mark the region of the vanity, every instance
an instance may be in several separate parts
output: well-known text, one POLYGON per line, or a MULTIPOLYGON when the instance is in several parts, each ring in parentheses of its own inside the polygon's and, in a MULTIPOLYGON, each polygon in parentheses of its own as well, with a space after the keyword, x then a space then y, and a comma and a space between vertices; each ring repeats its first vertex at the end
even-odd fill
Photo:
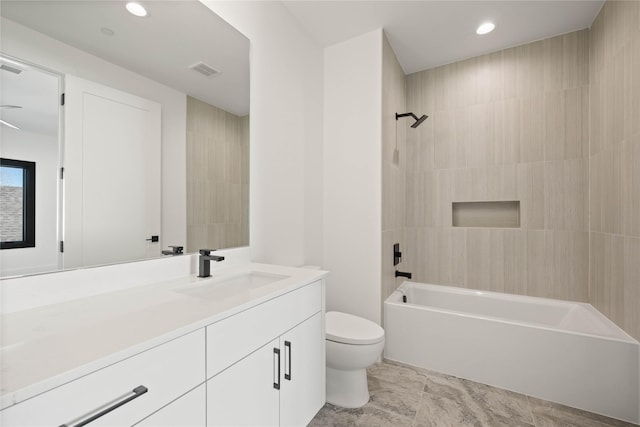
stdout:
MULTIPOLYGON (((78 286, 86 278, 83 297, 66 298, 60 296, 59 273, 35 277, 34 289, 43 286, 50 275, 52 297, 60 300, 41 301, 28 308, 16 295, 17 307, 3 314, 1 426, 20 426, 137 425, 141 426, 306 425, 325 403, 324 271, 243 262, 214 272, 210 278, 199 278, 194 274, 172 276, 158 271, 150 276, 165 276, 165 281, 147 277, 153 262, 157 268, 171 269, 171 264, 192 267, 195 257, 185 257, 79 270, 70 287, 78 286), (114 290, 109 288, 105 276, 115 280, 121 268, 135 268, 139 265, 141 278, 114 290)), ((21 289, 25 301, 29 289, 21 289)))

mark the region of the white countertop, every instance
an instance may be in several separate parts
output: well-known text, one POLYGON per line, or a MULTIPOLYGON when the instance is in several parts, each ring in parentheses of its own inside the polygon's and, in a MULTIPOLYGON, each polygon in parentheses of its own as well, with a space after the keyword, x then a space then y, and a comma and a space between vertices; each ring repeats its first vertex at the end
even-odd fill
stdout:
POLYGON ((226 270, 206 279, 198 278, 194 275, 184 277, 6 314, 1 317, 2 346, 0 350, 1 379, 0 384, 0 410, 128 357, 198 329, 263 302, 318 280, 326 275, 326 271, 252 263, 245 266, 226 270), (230 279, 249 272, 256 272, 274 276, 274 282, 256 287, 242 285, 230 279))

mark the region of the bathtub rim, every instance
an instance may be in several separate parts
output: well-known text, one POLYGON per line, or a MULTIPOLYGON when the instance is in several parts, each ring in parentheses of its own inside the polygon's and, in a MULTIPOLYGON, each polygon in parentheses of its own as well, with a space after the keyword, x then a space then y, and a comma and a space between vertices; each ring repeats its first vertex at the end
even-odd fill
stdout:
POLYGON ((385 299, 384 303, 409 309, 425 310, 468 318, 474 318, 499 323, 504 323, 573 335, 579 335, 594 338, 614 341, 636 345, 640 345, 639 341, 632 337, 616 324, 589 303, 571 301, 506 293, 500 292, 479 290, 445 285, 439 285, 405 280, 385 299), (617 331, 621 335, 620 337, 563 329, 541 324, 514 320, 502 317, 489 316, 416 304, 401 302, 403 292, 407 287, 425 287, 429 289, 464 295, 472 295, 476 296, 487 295, 502 300, 514 298, 519 299, 535 300, 555 306, 581 306, 594 314, 610 328, 617 331))

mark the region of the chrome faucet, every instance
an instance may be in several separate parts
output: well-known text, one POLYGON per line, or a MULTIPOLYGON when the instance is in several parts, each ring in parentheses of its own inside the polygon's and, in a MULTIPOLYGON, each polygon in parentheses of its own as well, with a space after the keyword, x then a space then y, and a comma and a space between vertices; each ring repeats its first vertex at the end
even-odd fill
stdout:
POLYGON ((218 256, 209 254, 216 250, 208 249, 200 249, 199 252, 200 253, 199 260, 199 272, 198 277, 205 278, 211 276, 210 271, 210 261, 219 262, 225 260, 224 256, 218 256))

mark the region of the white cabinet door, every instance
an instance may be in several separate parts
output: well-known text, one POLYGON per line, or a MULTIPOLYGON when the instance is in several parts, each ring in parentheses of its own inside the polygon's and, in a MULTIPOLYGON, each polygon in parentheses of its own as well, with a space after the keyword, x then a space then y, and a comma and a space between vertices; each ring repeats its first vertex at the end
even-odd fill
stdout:
POLYGON ((279 348, 279 340, 275 339, 247 356, 214 377, 207 382, 207 426, 277 426, 279 422, 279 391, 276 385, 282 383, 282 374, 278 379, 281 364, 282 354, 279 348))
POLYGON ((72 76, 66 76, 64 180, 65 190, 65 229, 64 268, 138 260, 160 255, 161 244, 147 241, 153 235, 160 235, 160 191, 161 119, 160 104, 92 82, 72 76))
POLYGON ((324 385, 325 369, 324 337, 322 335, 322 313, 318 313, 312 317, 285 334, 280 339, 280 348, 283 355, 282 364, 283 379, 280 394, 280 426, 303 426, 308 424, 325 402, 325 389, 324 385))
POLYGON ((206 423, 206 386, 203 384, 158 411, 138 424, 135 425, 138 427, 205 427, 206 423))

